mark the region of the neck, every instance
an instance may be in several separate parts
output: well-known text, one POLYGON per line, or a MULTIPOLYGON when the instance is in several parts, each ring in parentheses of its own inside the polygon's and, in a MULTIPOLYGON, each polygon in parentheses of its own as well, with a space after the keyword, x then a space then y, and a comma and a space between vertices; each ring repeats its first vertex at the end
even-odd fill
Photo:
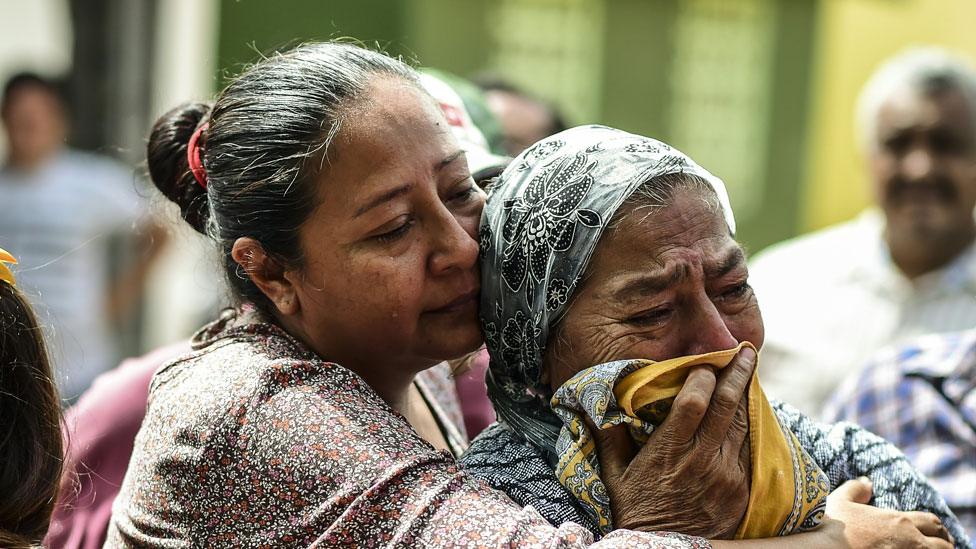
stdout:
POLYGON ((957 235, 940 238, 938 242, 920 242, 916 239, 894 236, 891 231, 886 230, 885 237, 892 260, 907 278, 914 279, 946 266, 976 240, 976 226, 971 226, 964 232, 957 235))
POLYGON ((380 371, 352 367, 351 369, 363 378, 378 395, 394 409, 407 417, 409 408, 411 387, 415 379, 416 373, 412 370, 402 372, 380 371))
POLYGON ((327 349, 315 344, 301 325, 296 319, 275 314, 278 324, 293 336, 300 340, 303 344, 325 360, 334 362, 356 373, 386 402, 393 408, 406 416, 410 400, 410 389, 417 373, 433 366, 437 362, 403 362, 391 357, 386 359, 375 359, 365 362, 346 357, 339 356, 327 349))

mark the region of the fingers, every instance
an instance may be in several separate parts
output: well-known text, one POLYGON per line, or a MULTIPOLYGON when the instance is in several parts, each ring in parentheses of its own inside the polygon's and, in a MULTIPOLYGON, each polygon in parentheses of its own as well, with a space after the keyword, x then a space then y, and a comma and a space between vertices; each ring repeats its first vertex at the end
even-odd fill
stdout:
MULTIPOLYGON (((727 438, 744 439, 747 429, 739 422, 734 430, 729 430, 751 379, 756 363, 756 352, 750 348, 746 347, 741 350, 729 365, 720 372, 714 394, 702 423, 700 434, 707 447, 715 449, 719 448, 727 438)), ((738 448, 742 445, 740 439, 734 447, 738 448)))
POLYGON ((729 428, 729 434, 724 442, 730 456, 739 456, 740 460, 744 459, 749 461, 748 436, 749 425, 748 406, 748 395, 744 394, 734 415, 733 420, 729 428))
POLYGON ((936 515, 926 512, 907 512, 906 514, 916 528, 925 536, 930 537, 940 538, 949 542, 951 537, 948 532, 944 527, 941 521, 936 515))
POLYGON ((604 430, 598 429, 590 422, 590 427, 597 449, 597 455, 601 469, 601 477, 605 479, 618 479, 622 477, 635 454, 634 445, 625 425, 618 425, 604 430))
POLYGON ((708 409, 711 398, 716 386, 716 379, 713 368, 706 366, 697 366, 691 370, 684 384, 676 397, 666 418, 652 436, 660 444, 686 443, 694 437, 708 409))
POLYGON ((941 538, 937 537, 925 537, 926 548, 927 547, 934 549, 953 549, 954 544, 941 538))
POLYGON ((847 501, 860 504, 868 504, 872 496, 872 492, 873 488, 870 480, 866 477, 861 477, 854 480, 850 480, 844 483, 832 492, 828 497, 828 499, 847 501))

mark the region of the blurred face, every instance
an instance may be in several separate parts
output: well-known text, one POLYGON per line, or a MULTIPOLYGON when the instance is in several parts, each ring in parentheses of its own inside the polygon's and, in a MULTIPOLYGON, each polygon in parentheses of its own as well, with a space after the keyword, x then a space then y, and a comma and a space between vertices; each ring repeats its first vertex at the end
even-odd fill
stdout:
POLYGON ((976 201, 976 131, 973 124, 971 107, 959 90, 948 90, 928 95, 919 94, 906 89, 891 96, 883 105, 878 114, 876 146, 870 156, 870 168, 878 201, 887 216, 889 236, 900 242, 913 243, 916 247, 941 246, 971 234, 973 228, 973 211, 976 201))
POLYGON ((301 305, 301 326, 310 346, 323 356, 359 371, 378 368, 398 368, 418 371, 442 360, 458 357, 477 348, 482 340, 477 318, 479 287, 476 233, 485 198, 470 177, 466 161, 443 116, 429 97, 412 85, 395 79, 376 79, 369 88, 367 98, 346 117, 322 176, 319 195, 321 204, 300 232, 306 259, 295 291, 301 305))
POLYGON ((63 109, 58 99, 47 90, 37 86, 27 85, 14 90, 7 99, 2 113, 3 123, 7 133, 10 159, 14 164, 29 167, 39 163, 63 144, 66 130, 63 109))
POLYGON ((755 295, 747 282, 748 274, 743 251, 731 236, 721 214, 711 210, 694 190, 678 190, 671 205, 648 215, 646 209, 629 215, 615 228, 604 234, 589 265, 586 277, 554 338, 550 339, 545 353, 551 388, 555 389, 579 371, 596 364, 623 359, 641 359, 662 360, 732 348, 742 341, 750 341, 759 349, 764 340, 764 328, 755 295))
POLYGON ((551 115, 546 107, 537 101, 504 91, 493 90, 485 94, 486 103, 501 125, 506 152, 513 157, 538 141, 549 136, 553 123, 551 115))

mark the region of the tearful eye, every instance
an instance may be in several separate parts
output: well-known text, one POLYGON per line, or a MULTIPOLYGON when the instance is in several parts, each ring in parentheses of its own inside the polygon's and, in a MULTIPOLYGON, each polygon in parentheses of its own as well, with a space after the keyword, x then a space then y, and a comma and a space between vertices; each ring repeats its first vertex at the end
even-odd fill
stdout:
POLYGON ((637 326, 653 326, 664 322, 671 318, 674 310, 669 307, 659 307, 638 314, 627 319, 627 323, 637 326))
POLYGON ((750 285, 747 282, 743 282, 732 287, 726 290, 721 294, 721 298, 733 300, 747 297, 750 293, 752 289, 750 285))

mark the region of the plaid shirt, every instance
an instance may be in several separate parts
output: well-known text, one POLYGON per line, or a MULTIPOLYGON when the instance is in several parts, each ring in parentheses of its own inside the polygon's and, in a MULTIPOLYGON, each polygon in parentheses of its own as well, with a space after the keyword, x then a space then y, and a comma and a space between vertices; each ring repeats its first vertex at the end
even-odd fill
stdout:
POLYGON ((862 372, 847 379, 824 410, 824 420, 831 422, 846 420, 857 423, 897 445, 943 495, 971 537, 976 533, 976 329, 964 332, 923 337, 908 345, 884 351, 862 372))

